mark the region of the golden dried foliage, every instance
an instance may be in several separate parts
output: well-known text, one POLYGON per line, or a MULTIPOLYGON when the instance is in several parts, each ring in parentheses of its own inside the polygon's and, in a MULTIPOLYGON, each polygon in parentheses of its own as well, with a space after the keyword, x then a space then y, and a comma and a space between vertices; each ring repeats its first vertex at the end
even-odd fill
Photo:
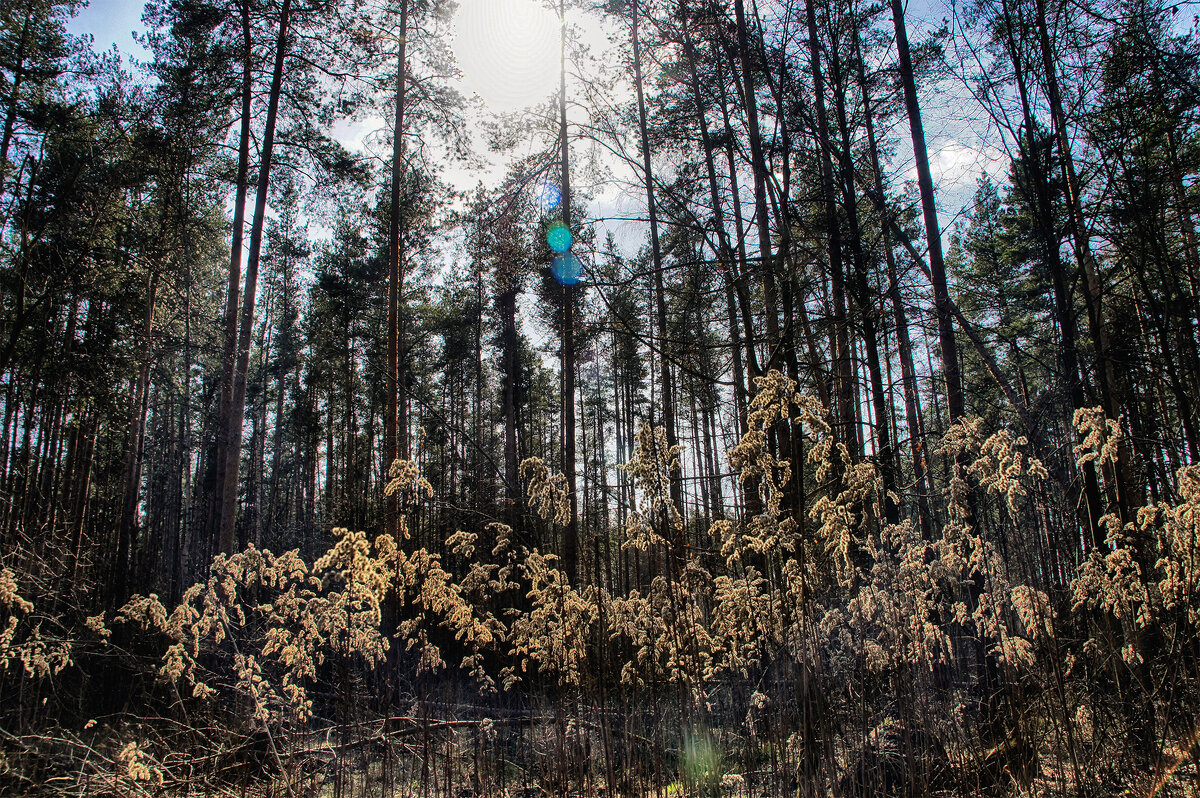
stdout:
POLYGON ((560 473, 552 475, 549 468, 541 458, 531 457, 522 461, 519 467, 519 477, 527 482, 528 505, 543 519, 552 519, 554 523, 565 526, 570 522, 571 516, 570 496, 566 476, 560 473))
POLYGON ((683 519, 670 494, 671 479, 680 468, 679 456, 683 449, 681 445, 668 446, 665 427, 654 428, 643 422, 638 426, 630 461, 617 467, 630 476, 634 492, 626 527, 624 547, 645 551, 667 543, 666 532, 675 537, 682 528, 683 519))
POLYGON ((7 670, 11 662, 18 662, 28 678, 41 678, 57 674, 72 664, 71 642, 49 638, 42 630, 42 620, 34 615, 34 604, 20 594, 16 574, 9 567, 0 568, 0 617, 7 615, 7 619, 0 631, 0 672, 7 670))
POLYGON ((142 750, 137 742, 129 742, 116 754, 116 760, 128 780, 134 782, 145 782, 158 787, 163 786, 163 773, 155 764, 152 757, 142 750))
POLYGON ((1076 409, 1073 418, 1073 422, 1081 438, 1080 443, 1073 448, 1078 468, 1087 463, 1097 461, 1102 465, 1116 464, 1122 433, 1119 421, 1105 417, 1102 408, 1098 407, 1076 409))

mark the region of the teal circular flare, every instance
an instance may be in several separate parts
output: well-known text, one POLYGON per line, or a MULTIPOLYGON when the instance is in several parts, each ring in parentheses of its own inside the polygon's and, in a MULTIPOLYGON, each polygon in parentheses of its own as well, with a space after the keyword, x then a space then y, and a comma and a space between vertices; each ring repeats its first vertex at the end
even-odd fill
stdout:
POLYGON ((546 238, 547 243, 552 250, 557 253, 565 253, 571 248, 573 241, 573 237, 570 230, 561 222, 555 222, 547 229, 546 238))
POLYGON ((558 282, 565 286, 572 286, 578 284, 582 275, 582 263, 577 256, 569 253, 554 257, 551 268, 553 275, 558 282))

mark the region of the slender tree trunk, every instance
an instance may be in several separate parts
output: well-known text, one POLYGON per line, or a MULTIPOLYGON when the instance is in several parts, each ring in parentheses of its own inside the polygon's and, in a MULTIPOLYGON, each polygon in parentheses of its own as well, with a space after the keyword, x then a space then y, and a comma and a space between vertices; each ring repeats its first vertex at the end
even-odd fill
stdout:
MULTIPOLYGON (((774 270, 778 272, 782 282, 780 290, 784 323, 778 346, 786 373, 799 385, 802 379, 796 347, 797 331, 795 320, 797 306, 802 306, 795 277, 791 239, 792 228, 789 195, 791 184, 792 139, 786 114, 777 114, 778 181, 766 180, 767 193, 778 236, 774 270)), ((792 423, 778 425, 774 431, 779 451, 796 464, 802 463, 802 431, 798 421, 793 429, 792 423)), ((786 108, 788 101, 784 94, 784 87, 793 85, 786 56, 782 52, 777 64, 778 76, 769 67, 762 71, 777 108, 786 108)), ((798 468, 795 477, 785 485, 783 506, 801 522, 805 512, 805 499, 798 468)), ((765 54, 766 48, 762 36, 762 26, 756 2, 752 6, 756 44, 765 54)), ((819 372, 814 372, 814 377, 819 380, 819 372)))
POLYGON ((854 372, 849 343, 849 332, 846 317, 845 282, 842 254, 842 240, 833 184, 833 170, 830 144, 832 140, 826 113, 824 77, 820 61, 820 49, 814 0, 805 0, 810 64, 813 80, 822 191, 827 231, 827 250, 830 267, 831 293, 833 305, 833 324, 831 338, 838 436, 851 450, 861 456, 862 447, 857 420, 857 408, 854 399, 854 372))
POLYGON ((261 548, 264 525, 264 505, 265 457, 267 433, 267 365, 270 360, 272 343, 271 324, 274 303, 270 303, 259 331, 258 341, 259 359, 257 366, 258 375, 256 380, 258 387, 257 405, 252 436, 250 471, 250 505, 253 509, 252 539, 255 546, 261 548))
MULTIPOLYGON (((883 250, 889 287, 887 293, 890 300, 895 328, 905 406, 906 422, 910 439, 910 448, 917 505, 921 524, 926 539, 932 535, 932 518, 928 501, 931 489, 928 479, 928 465, 918 389, 907 316, 900 291, 900 282, 889 224, 880 210, 880 224, 883 250)), ((864 107, 864 120, 875 190, 881 198, 885 196, 877 142, 874 127, 874 116, 857 27, 851 25, 860 90, 864 107)))
POLYGON ((743 101, 746 114, 747 136, 750 145, 759 251, 760 255, 760 272, 763 284, 765 320, 768 347, 767 362, 764 368, 768 370, 779 355, 780 337, 778 322, 778 302, 773 267, 773 262, 766 194, 767 170, 762 144, 754 78, 753 74, 746 18, 743 0, 735 0, 735 13, 742 82, 743 101))
POLYGON ((6 176, 8 167, 8 153, 13 139, 16 119, 18 115, 21 86, 26 75, 25 62, 28 53, 30 26, 33 16, 34 0, 27 0, 25 13, 18 45, 11 64, 12 84, 9 90, 9 100, 5 115, 3 131, 0 135, 0 192, 3 192, 3 181, 6 176))
MULTIPOLYGON (((714 147, 708 125, 696 67, 695 48, 691 38, 690 27, 685 21, 684 30, 684 56, 688 68, 692 100, 695 106, 698 125, 705 156, 705 162, 712 212, 712 221, 718 244, 717 258, 721 265, 724 278, 734 372, 734 390, 735 406, 740 424, 744 426, 748 403, 745 370, 742 353, 742 344, 737 321, 735 294, 738 290, 745 292, 745 288, 738 276, 734 260, 735 254, 729 239, 717 180, 714 155, 714 147)), ((744 308, 749 305, 748 299, 742 303, 744 308)))
POLYGON ((81 426, 86 430, 83 435, 82 451, 80 455, 70 516, 71 520, 71 570, 70 585, 78 584, 78 567, 82 552, 83 531, 85 527, 93 466, 96 440, 99 428, 99 413, 91 409, 85 416, 86 420, 81 426))
POLYGON ((745 343, 746 361, 750 381, 764 374, 764 366, 760 365, 758 350, 760 336, 756 335, 752 299, 746 283, 751 272, 745 243, 746 237, 746 227, 742 212, 737 166, 734 150, 736 138, 731 119, 724 84, 722 84, 720 107, 725 138, 724 154, 729 181, 736 247, 736 267, 733 277, 743 327, 742 332, 745 343))
MULTIPOLYGON (((272 526, 281 526, 280 500, 282 460, 285 430, 288 426, 284 420, 284 397, 286 389, 286 371, 280 366, 276 378, 273 418, 271 477, 266 507, 268 523, 272 526)), ((287 318, 285 309, 285 323, 287 318)), ((285 354, 281 352, 281 357, 285 354)))
MULTIPOLYGON (((572 584, 578 584, 579 519, 576 474, 576 440, 574 399, 575 387, 574 304, 575 287, 568 285, 562 285, 562 340, 561 363, 562 385, 560 396, 563 428, 562 465, 569 495, 570 517, 563 537, 562 554, 563 568, 572 584)), ((565 0, 559 0, 561 27, 560 50, 560 88, 559 99, 561 170, 561 203, 563 223, 570 231, 572 224, 569 148, 566 103, 566 52, 567 30, 565 14, 565 0)))
POLYGON ((241 23, 243 38, 243 71, 241 91, 241 113, 228 286, 224 322, 224 340, 222 358, 221 392, 213 466, 213 493, 208 504, 208 537, 205 548, 211 552, 220 547, 221 523, 231 440, 234 374, 236 365, 239 299, 249 161, 253 83, 252 39, 249 15, 249 0, 244 0, 241 6, 241 23))
POLYGON ((193 279, 192 265, 193 252, 190 247, 186 250, 187 270, 184 291, 184 325, 182 399, 179 410, 179 427, 182 440, 182 449, 179 479, 180 503, 180 516, 171 570, 169 599, 177 604, 182 591, 190 550, 193 531, 193 495, 189 487, 192 477, 193 450, 192 445, 192 383, 193 355, 191 331, 193 279))
MULTIPOLYGON (((385 476, 395 458, 408 458, 406 403, 399 397, 404 388, 400 370, 400 342, 403 268, 401 185, 403 177, 405 99, 407 79, 406 53, 409 0, 401 0, 401 18, 397 57, 388 239, 388 291, 386 399, 384 417, 384 448, 382 465, 385 476)), ((394 538, 398 533, 398 495, 385 496, 385 531, 394 538)))
MULTIPOLYGON (((1034 197, 1028 197, 1036 209, 1037 230, 1041 238, 1044 257, 1051 274, 1054 297, 1054 315, 1061 334, 1060 369, 1067 384, 1072 410, 1086 406, 1084 388, 1079 368, 1076 344, 1078 338, 1073 300, 1068 278, 1061 259, 1051 203, 1049 173, 1041 168, 1041 145, 1036 139, 1035 121, 1026 82, 1026 67, 1022 62, 1018 43, 1014 38, 1008 0, 1002 0, 1002 9, 1008 23, 1005 27, 1006 43, 1013 65, 1023 113, 1026 148, 1024 162, 1028 171, 1026 185, 1033 185, 1034 197)), ((1082 520, 1087 548, 1093 550, 1103 545, 1105 537, 1100 525, 1100 518, 1103 513, 1099 484, 1094 463, 1088 461, 1083 468, 1084 480, 1082 520)))
MULTIPOLYGON (((646 111, 642 81, 641 56, 638 27, 639 11, 639 0, 632 0, 631 5, 634 78, 638 107, 639 132, 645 182, 650 232, 656 318, 659 347, 659 376, 661 389, 662 418, 668 446, 672 447, 678 444, 678 435, 676 427, 674 390, 671 377, 671 344, 668 338, 667 312, 663 279, 663 265, 657 218, 650 147, 647 130, 646 111)), ((683 514, 682 486, 679 474, 672 472, 669 481, 669 495, 676 508, 683 514)), ((673 541, 677 554, 682 553, 683 539, 679 537, 673 541)))
POLYGON ((247 265, 236 361, 233 377, 229 421, 230 428, 229 443, 225 459, 225 472, 221 494, 220 519, 218 542, 220 553, 232 554, 235 543, 236 497, 244 416, 246 383, 257 285, 258 271, 270 177, 270 170, 286 52, 291 0, 283 0, 280 13, 275 60, 261 149, 261 159, 247 265))
MULTIPOLYGON (((517 406, 519 386, 519 358, 516 319, 516 284, 507 284, 502 289, 499 300, 501 323, 501 340, 503 371, 502 398, 504 423, 506 521, 513 527, 520 515, 520 482, 518 472, 517 406)), ((499 279, 512 281, 516 276, 509 273, 516 264, 503 264, 504 273, 499 279)))
POLYGON ((140 365, 132 397, 133 414, 126 442, 122 511, 119 524, 112 604, 114 608, 121 606, 129 596, 132 582, 133 551, 137 529, 146 418, 148 406, 148 392, 153 341, 153 323, 160 272, 155 266, 151 272, 139 355, 140 365))
POLYGON ((934 293, 942 371, 945 384, 949 419, 952 424, 965 416, 965 395, 960 370, 957 346, 953 330, 952 315, 941 242, 941 230, 938 218, 926 143, 906 29, 902 0, 891 0, 900 73, 913 146, 927 240, 929 273, 934 293))
MULTIPOLYGON (((1048 29, 1045 0, 1035 0, 1036 22, 1053 128, 1058 146, 1067 195, 1068 224, 1071 232, 1077 263, 1084 277, 1084 295, 1097 362, 1097 375, 1102 408, 1107 418, 1116 419, 1120 417, 1117 381, 1111 350, 1095 258, 1090 248, 1090 237, 1083 211, 1077 172, 1075 168, 1058 81, 1056 64, 1048 29)), ((1118 457, 1110 483, 1113 489, 1112 503, 1122 521, 1131 520, 1129 481, 1127 475, 1128 452, 1122 443, 1118 450, 1118 457)))
POLYGON ((862 235, 854 186, 854 171, 851 136, 847 115, 845 97, 850 90, 849 81, 842 68, 839 42, 835 40, 829 49, 835 113, 840 134, 839 163, 843 205, 849 228, 850 248, 854 269, 852 291, 862 327, 864 348, 868 370, 876 439, 875 455, 880 469, 885 517, 889 524, 899 521, 899 506, 895 499, 895 462, 889 426, 890 415, 884 387, 879 352, 880 346, 877 322, 879 317, 873 303, 868 278, 868 267, 862 246, 862 235))

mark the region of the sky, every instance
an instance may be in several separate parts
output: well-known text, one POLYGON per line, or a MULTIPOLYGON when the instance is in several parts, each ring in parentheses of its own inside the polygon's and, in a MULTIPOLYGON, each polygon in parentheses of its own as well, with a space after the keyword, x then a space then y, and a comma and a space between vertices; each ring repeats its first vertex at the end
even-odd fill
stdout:
MULTIPOLYGON (((479 95, 488 111, 511 113, 538 104, 558 89, 559 25, 557 15, 538 0, 459 0, 452 45, 462 71, 461 91, 468 96, 479 95)), ((964 97, 958 92, 923 91, 922 102, 942 225, 947 234, 969 206, 979 177, 985 171, 1002 180, 1004 159, 998 151, 985 145, 979 132, 962 121, 964 97)), ((149 55, 136 41, 133 34, 144 30, 141 20, 142 4, 139 0, 92 0, 67 26, 72 33, 93 35, 95 50, 117 49, 127 58, 145 60, 149 55)), ((614 215, 636 215, 644 196, 629 173, 624 197, 611 189, 600 195, 598 212, 614 215)), ((362 152, 371 148, 370 139, 379 139, 385 126, 379 118, 339 126, 334 132, 350 149, 362 152)), ((459 190, 470 189, 479 179, 494 185, 503 174, 503 166, 495 161, 483 171, 451 167, 444 177, 459 190)), ((905 123, 891 131, 899 146, 893 172, 900 182, 916 181, 905 123)), ((910 27, 929 29, 942 21, 937 0, 913 0, 907 13, 910 27)), ((603 32, 587 30, 583 35, 594 51, 606 47, 603 32)), ((640 225, 613 223, 621 238, 643 235, 640 225)))
MULTIPOLYGON (((478 93, 492 111, 510 112, 543 99, 555 91, 558 85, 559 26, 556 15, 534 0, 459 0, 454 46, 464 77, 462 88, 467 94, 478 93)), ((145 32, 141 19, 143 4, 137 0, 91 0, 67 26, 72 33, 93 35, 95 49, 102 51, 115 46, 125 55, 144 60, 149 55, 134 38, 135 32, 145 32)))
POLYGON ((68 25, 69 32, 76 34, 91 34, 94 38, 94 48, 98 51, 108 50, 115 45, 121 53, 140 59, 148 59, 148 53, 134 40, 133 31, 144 32, 141 16, 144 4, 136 0, 91 0, 68 25))

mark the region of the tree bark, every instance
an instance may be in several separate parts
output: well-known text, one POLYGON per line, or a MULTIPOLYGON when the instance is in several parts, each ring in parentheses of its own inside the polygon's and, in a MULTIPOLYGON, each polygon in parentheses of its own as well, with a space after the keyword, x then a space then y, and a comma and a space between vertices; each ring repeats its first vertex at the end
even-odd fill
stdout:
POLYGON ((895 32, 899 67, 913 147, 927 241, 929 272, 934 294, 942 370, 946 393, 949 421, 953 423, 965 416, 965 396, 959 364, 958 351, 953 329, 953 321, 941 242, 941 230, 936 209, 934 192, 923 125, 905 24, 902 0, 890 0, 895 32))
POLYGON ((151 272, 139 356, 140 365, 131 401, 133 413, 125 446, 123 503, 118 532, 112 606, 117 609, 129 598, 132 580, 133 553, 137 529, 146 418, 148 406, 148 391, 153 340, 153 323, 160 272, 156 266, 151 272))
MULTIPOLYGON (((656 208, 650 147, 648 139, 646 109, 643 88, 639 34, 639 1, 631 0, 631 32, 635 86, 637 99, 640 143, 643 164, 650 232, 656 318, 659 348, 659 376, 661 388, 662 419, 668 446, 672 447, 678 444, 674 402, 674 392, 671 376, 671 344, 668 337, 667 312, 663 279, 663 267, 656 208)), ((684 512, 680 474, 673 472, 669 478, 669 493, 671 500, 680 513, 684 512)), ((681 554, 684 541, 680 535, 673 541, 677 554, 681 554)))
MULTIPOLYGON (((387 259, 388 265, 387 370, 385 380, 386 399, 384 417, 384 444, 383 459, 384 481, 392 463, 397 457, 408 459, 406 402, 399 398, 404 386, 400 372, 400 343, 403 265, 401 186, 403 172, 405 99, 407 78, 406 60, 409 0, 401 0, 401 17, 396 76, 387 259)), ((385 531, 394 538, 398 533, 398 495, 385 496, 385 531)))
POLYGON ((252 93, 252 39, 250 26, 248 0, 242 3, 243 71, 241 91, 241 118, 239 134, 238 158, 231 240, 231 249, 225 317, 224 342, 222 354, 221 396, 213 463, 213 494, 208 505, 208 538, 206 547, 210 552, 220 548, 221 523, 229 457, 233 400, 233 389, 237 347, 239 298, 247 187, 248 182, 252 93))
POLYGON ((218 543, 220 553, 232 554, 235 544, 236 498, 244 416, 246 384, 260 256, 270 178, 270 170, 286 52, 291 0, 283 0, 280 15, 273 72, 261 149, 261 159, 247 265, 236 361, 233 377, 229 421, 230 428, 229 443, 225 458, 225 473, 222 485, 218 543))
MULTIPOLYGON (((562 549, 563 569, 572 585, 578 582, 579 522, 576 471, 576 441, 574 400, 575 388, 574 301, 575 287, 564 284, 561 288, 562 340, 560 364, 562 380, 560 400, 563 432, 562 467, 567 483, 570 517, 563 536, 562 549)), ((561 170, 561 205, 563 223, 570 231, 572 224, 568 131, 566 105, 566 51, 567 29, 565 14, 565 0, 559 0, 559 10, 561 23, 560 54, 560 88, 559 99, 561 170)))

